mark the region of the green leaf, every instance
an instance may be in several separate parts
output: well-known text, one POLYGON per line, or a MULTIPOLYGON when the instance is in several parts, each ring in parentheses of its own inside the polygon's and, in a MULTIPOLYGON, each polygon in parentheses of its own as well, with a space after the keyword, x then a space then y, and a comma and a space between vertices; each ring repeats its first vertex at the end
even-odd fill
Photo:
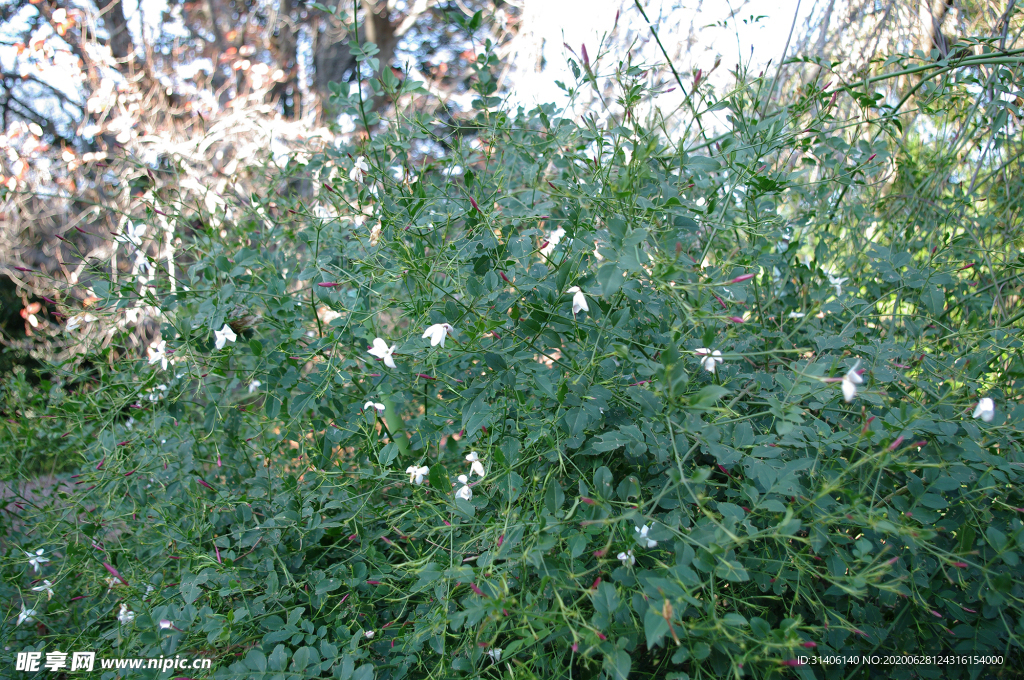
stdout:
POLYGON ((742 582, 750 580, 749 574, 738 561, 724 559, 719 562, 715 569, 715 574, 719 577, 734 582, 742 582))
POLYGON ((499 371, 507 370, 508 367, 504 358, 497 354, 490 352, 485 352, 484 357, 485 362, 492 370, 499 371))
POLYGON ((356 669, 352 676, 352 680, 374 680, 375 676, 375 670, 373 665, 369 663, 362 665, 356 669))
POLYGON ((602 581, 592 596, 593 603, 595 611, 601 614, 608 616, 612 615, 618 608, 620 604, 620 599, 616 589, 612 584, 606 581, 602 581))
POLYGON ((592 419, 585 409, 581 407, 574 407, 567 412, 563 419, 568 432, 574 436, 582 433, 590 423, 592 419))
POLYGON ((389 467, 391 463, 399 455, 399 448, 394 442, 390 442, 378 451, 378 461, 381 466, 385 468, 389 467))
POLYGON ((712 384, 704 387, 690 397, 690 405, 697 409, 706 409, 711 407, 724 396, 730 393, 728 389, 721 386, 712 384))
POLYGON ((592 445, 594 449, 599 452, 606 452, 615 450, 629 444, 631 440, 619 431, 607 432, 594 439, 592 445))
POLYGON ((607 262, 597 270, 596 278, 601 287, 601 296, 608 298, 619 290, 624 282, 625 274, 615 262, 607 262))
POLYGON ((254 338, 249 341, 249 346, 255 357, 261 356, 263 350, 262 343, 258 339, 254 338))
POLYGON ((653 602, 644 615, 644 627, 648 650, 656 646, 661 644, 664 637, 669 631, 669 627, 668 623, 661 613, 655 609, 653 602))
POLYGON ((926 306, 931 314, 936 317, 940 316, 943 312, 945 307, 945 296, 938 286, 931 286, 924 289, 921 296, 926 306))
POLYGON ((549 512, 553 514, 564 504, 565 496, 563 491, 557 480, 551 480, 548 485, 545 495, 545 504, 549 512))
POLYGON ((275 671, 283 671, 287 662, 288 654, 283 644, 278 644, 273 651, 268 659, 268 664, 271 669, 275 671))
POLYGON ((251 670, 262 672, 266 671, 268 664, 267 656, 261 651, 257 649, 252 649, 246 654, 245 661, 245 665, 251 670))
POLYGON ((486 426, 491 422, 492 414, 491 406, 486 402, 487 394, 482 392, 463 412, 462 427, 467 436, 474 433, 481 427, 486 426))
POLYGON ((428 479, 431 486, 445 495, 450 495, 452 492, 452 486, 447 469, 440 463, 436 463, 430 466, 430 470, 428 474, 428 479))
POLYGON ((628 680, 629 674, 631 667, 631 659, 629 655, 626 651, 619 649, 605 656, 604 665, 605 670, 610 680, 628 680))
POLYGON ((315 594, 320 595, 335 590, 343 584, 343 581, 339 579, 324 579, 317 584, 315 588, 315 594))

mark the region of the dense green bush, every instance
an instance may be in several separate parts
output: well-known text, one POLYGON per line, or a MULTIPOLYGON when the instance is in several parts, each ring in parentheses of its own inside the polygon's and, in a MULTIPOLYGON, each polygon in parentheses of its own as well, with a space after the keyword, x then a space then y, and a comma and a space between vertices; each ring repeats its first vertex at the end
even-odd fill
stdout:
MULTIPOLYGON (((110 656, 209 655, 219 678, 588 677, 620 678, 839 677, 868 666, 798 666, 805 655, 968 654, 1019 660, 1022 634, 1021 491, 1020 189, 1014 104, 971 99, 983 84, 1009 93, 1020 87, 1019 71, 898 61, 919 77, 913 118, 856 82, 844 87, 862 118, 841 119, 816 84, 770 106, 771 80, 751 80, 709 107, 727 116, 731 129, 687 146, 667 115, 639 116, 644 73, 621 65, 623 124, 576 123, 551 107, 507 113, 496 108, 486 55, 478 61, 479 112, 473 141, 432 139, 430 120, 415 113, 376 130, 358 150, 326 150, 267 175, 267 192, 204 218, 175 294, 158 278, 162 342, 133 355, 122 332, 89 354, 89 374, 65 363, 40 390, 19 379, 4 387, 4 457, 59 453, 77 472, 52 491, 8 507, 3 587, 6 650, 99 648, 110 656), (933 137, 937 124, 963 125, 974 136, 949 148, 933 137), (35 571, 25 554, 42 548, 48 560, 35 571), (300 180, 314 187, 315 199, 288 192, 300 180), (53 598, 32 589, 43 578, 52 583, 53 598), (23 606, 36 620, 15 625, 23 606)), ((978 677, 998 664, 876 666, 891 677, 978 677)), ((95 280, 101 321, 146 293, 130 281, 95 280)), ((361 117, 360 92, 341 87, 337 105, 361 117)))

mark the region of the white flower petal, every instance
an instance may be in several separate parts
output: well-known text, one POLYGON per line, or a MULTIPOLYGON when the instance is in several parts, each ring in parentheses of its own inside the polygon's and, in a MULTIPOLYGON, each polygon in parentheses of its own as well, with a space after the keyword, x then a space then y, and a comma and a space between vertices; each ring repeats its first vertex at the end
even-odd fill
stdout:
POLYGON ((215 331, 215 347, 219 350, 223 349, 227 342, 236 342, 237 336, 232 329, 225 323, 220 331, 215 331))
POLYGON ((995 411, 995 405, 993 399, 987 397, 980 399, 973 413, 973 418, 977 419, 979 418, 985 422, 990 422, 994 419, 995 411))

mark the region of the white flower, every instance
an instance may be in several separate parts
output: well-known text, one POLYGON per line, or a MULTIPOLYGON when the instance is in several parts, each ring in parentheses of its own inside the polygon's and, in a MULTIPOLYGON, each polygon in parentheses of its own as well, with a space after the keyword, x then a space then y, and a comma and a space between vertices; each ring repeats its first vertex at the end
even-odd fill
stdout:
POLYGON ((25 622, 31 622, 37 614, 36 610, 30 609, 26 609, 23 603, 22 607, 22 611, 19 613, 17 623, 16 625, 20 625, 25 622))
POLYGON ((158 623, 160 629, 169 629, 173 628, 173 622, 167 619, 161 619, 158 623))
POLYGON ((863 384, 863 380, 857 371, 860 364, 860 359, 858 359, 853 367, 847 373, 843 378, 841 386, 845 401, 849 403, 856 397, 857 391, 857 386, 863 384))
POLYGON ((647 546, 649 548, 653 548, 657 546, 657 541, 648 538, 649 527, 645 524, 642 528, 640 527, 635 528, 635 532, 639 534, 640 541, 646 540, 647 546))
POLYGON ((995 413, 995 408, 993 399, 987 397, 980 399, 973 413, 973 418, 979 418, 986 422, 990 422, 993 420, 995 413))
POLYGON ((578 286, 573 286, 567 290, 567 293, 573 293, 572 310, 574 316, 580 312, 580 310, 589 312, 589 308, 584 294, 578 286))
POLYGON ((38 549, 34 554, 25 550, 25 553, 29 558, 29 564, 34 568, 34 572, 38 573, 40 565, 50 560, 47 558, 43 557, 44 549, 38 549))
POLYGON ((248 393, 251 394, 257 390, 262 384, 260 381, 254 379, 250 383, 248 387, 248 393))
POLYGON ((371 246, 375 246, 378 244, 382 229, 382 225, 378 223, 373 227, 371 229, 369 242, 371 246))
POLYGON ((69 332, 74 330, 80 325, 84 323, 90 323, 96 321, 97 317, 90 313, 84 312, 70 317, 66 323, 65 330, 69 332))
POLYGON ((472 490, 468 484, 468 477, 465 475, 459 475, 457 480, 463 484, 463 485, 455 494, 457 498, 461 498, 467 501, 471 500, 473 495, 472 490))
POLYGON ((625 552, 620 552, 616 558, 623 562, 623 566, 632 566, 635 562, 635 558, 631 549, 625 552))
POLYGON ((126 625, 132 621, 135 617, 135 613, 128 609, 127 605, 122 603, 121 606, 120 611, 117 617, 119 622, 123 625, 126 625))
POLYGON ((431 342, 432 347, 439 344, 443 349, 446 336, 454 329, 449 323, 441 323, 429 326, 425 331, 421 338, 429 338, 431 342))
POLYGON ((835 287, 837 297, 842 295, 842 284, 848 280, 848 277, 843 277, 841 278, 836 276, 831 273, 828 273, 829 284, 835 287))
POLYGON ((464 458, 471 463, 471 470, 470 475, 475 474, 481 478, 485 476, 485 469, 479 459, 477 452, 473 451, 464 458))
POLYGON ((228 324, 224 324, 221 330, 215 332, 215 339, 216 337, 215 345, 218 350, 223 349, 227 342, 236 342, 237 336, 228 324))
POLYGON ((390 368, 397 368, 393 358, 393 353, 397 347, 397 343, 393 345, 389 348, 386 341, 378 337, 373 340, 372 347, 367 350, 369 354, 383 360, 384 364, 390 368))
POLYGON ((550 256, 558 245, 565 234, 564 228, 558 227, 547 236, 547 243, 540 251, 545 257, 550 256))
POLYGON ((366 411, 372 408, 377 410, 378 412, 383 413, 385 410, 385 405, 379 402, 367 401, 364 405, 363 410, 366 411))
POLYGON ((142 224, 137 225, 129 221, 123 234, 115 235, 115 240, 122 243, 129 243, 137 247, 141 245, 141 239, 145 236, 146 226, 142 224))
POLYGON ((375 635, 375 631, 372 630, 364 632, 364 636, 368 639, 372 639, 375 635))
POLYGON ((790 312, 788 316, 789 319, 798 319, 803 318, 807 315, 806 314, 801 312, 797 312, 793 311, 795 312, 790 312))
POLYGON ((495 648, 487 651, 487 655, 492 659, 494 663, 498 663, 500 660, 502 652, 502 648, 495 648))
POLYGON ((46 592, 48 601, 53 597, 52 583, 48 580, 44 580, 41 586, 37 586, 32 588, 33 591, 40 592, 46 592))
POLYGON ((159 390, 165 392, 168 390, 168 386, 164 384, 160 384, 153 388, 147 390, 147 399, 151 401, 156 401, 166 395, 160 394, 159 390))
POLYGON ((133 426, 136 421, 135 421, 133 417, 129 417, 125 424, 126 428, 130 430, 133 429, 133 426))
POLYGON ((430 468, 427 466, 411 466, 406 469, 406 473, 410 475, 410 483, 421 484, 429 473, 430 468))
POLYGON ((694 353, 703 358, 699 359, 702 367, 709 372, 714 373, 715 371, 716 363, 723 363, 722 355, 720 351, 717 350, 713 351, 707 348, 697 348, 694 353))
POLYGON ((364 178, 364 174, 370 170, 364 156, 359 156, 356 160, 352 169, 349 174, 349 178, 353 181, 360 183, 362 183, 364 178))
POLYGON ((165 352, 166 346, 166 340, 160 340, 159 342, 155 342, 150 345, 147 351, 149 362, 150 365, 160 362, 162 370, 166 370, 168 365, 168 360, 165 352))

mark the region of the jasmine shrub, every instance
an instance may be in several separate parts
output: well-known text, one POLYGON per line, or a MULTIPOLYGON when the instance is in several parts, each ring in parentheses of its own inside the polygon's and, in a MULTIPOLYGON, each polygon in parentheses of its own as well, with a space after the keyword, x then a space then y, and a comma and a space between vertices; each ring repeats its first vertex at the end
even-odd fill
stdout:
MULTIPOLYGON (((646 72, 628 64, 592 67, 621 85, 622 122, 604 124, 554 110, 504 111, 493 96, 493 55, 478 59, 478 112, 468 137, 433 137, 433 119, 412 109, 383 126, 366 113, 360 89, 337 88, 336 104, 370 129, 361 146, 248 169, 265 175, 267 191, 206 209, 184 204, 173 218, 198 225, 174 293, 166 276, 147 288, 99 273, 91 281, 109 340, 54 368, 40 390, 21 375, 3 387, 2 450, 14 478, 32 457, 63 452, 63 471, 51 491, 6 498, 3 592, 6 651, 96 649, 110 656, 210 655, 216 678, 840 678, 867 665, 801 665, 810 656, 957 655, 953 661, 875 667, 891 677, 983 677, 1021 659, 1022 618, 1021 285, 1019 111, 998 93, 1019 90, 1019 73, 980 50, 955 67, 921 58, 891 58, 870 86, 858 80, 824 92, 816 81, 774 103, 769 79, 744 79, 722 100, 694 78, 690 109, 662 112, 647 108, 646 72), (110 320, 141 296, 160 308, 160 330, 144 352, 110 320), (896 71, 917 77, 904 105, 874 92, 896 71)), ((400 100, 411 90, 386 77, 369 85, 400 100)))

